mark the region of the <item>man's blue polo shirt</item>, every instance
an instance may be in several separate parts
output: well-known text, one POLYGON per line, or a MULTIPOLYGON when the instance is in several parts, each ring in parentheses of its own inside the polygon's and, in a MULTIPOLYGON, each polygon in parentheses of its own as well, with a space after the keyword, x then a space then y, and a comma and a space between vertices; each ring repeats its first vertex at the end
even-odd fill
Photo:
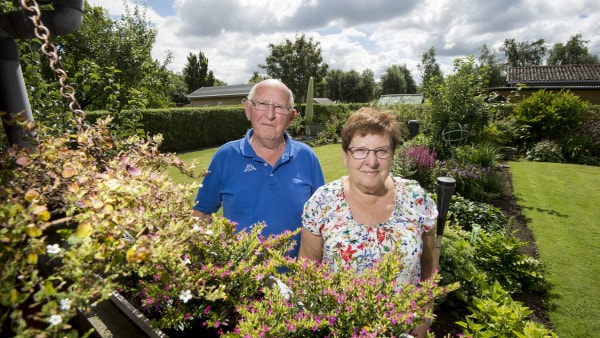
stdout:
MULTIPOLYGON (((265 222, 266 226, 262 235, 279 234, 287 230, 293 231, 301 227, 301 216, 304 204, 317 189, 324 184, 324 178, 319 161, 312 149, 304 143, 292 140, 288 133, 284 135, 286 142, 284 153, 273 168, 255 153, 249 141, 254 130, 250 129, 244 138, 226 143, 214 154, 196 198, 194 209, 207 214, 215 213, 222 205, 224 217, 238 223, 237 231, 260 222, 265 222)), ((297 236, 295 249, 290 255, 296 258, 299 247, 299 236, 297 236)))

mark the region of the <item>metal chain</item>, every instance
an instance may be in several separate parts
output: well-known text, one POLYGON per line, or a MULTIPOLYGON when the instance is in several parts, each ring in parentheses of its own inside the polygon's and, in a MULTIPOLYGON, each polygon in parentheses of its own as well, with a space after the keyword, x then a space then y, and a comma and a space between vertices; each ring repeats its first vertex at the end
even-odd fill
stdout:
POLYGON ((62 68, 60 64, 59 58, 56 46, 49 41, 50 33, 49 29, 41 22, 41 12, 37 3, 35 0, 20 0, 21 6, 29 12, 34 14, 29 16, 29 18, 33 23, 35 30, 35 36, 43 41, 41 49, 42 53, 50 59, 50 67, 54 73, 58 76, 58 81, 60 85, 60 92, 61 96, 69 101, 68 107, 76 122, 78 130, 80 130, 86 127, 85 120, 85 113, 80 107, 75 97, 75 89, 69 85, 67 73, 62 68), (32 5, 28 5, 31 1, 32 5))

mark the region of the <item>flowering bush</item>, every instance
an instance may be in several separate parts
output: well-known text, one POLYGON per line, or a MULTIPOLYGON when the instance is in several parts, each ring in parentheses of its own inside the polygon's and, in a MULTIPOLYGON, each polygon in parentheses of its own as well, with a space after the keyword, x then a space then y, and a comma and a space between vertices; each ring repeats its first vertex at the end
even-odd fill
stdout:
POLYGON ((233 332, 226 335, 229 337, 259 337, 263 336, 280 337, 385 337, 402 336, 420 323, 432 321, 434 314, 424 306, 435 298, 458 288, 458 283, 449 284, 445 288, 438 285, 439 278, 423 282, 419 285, 406 284, 398 285, 396 278, 400 270, 398 252, 392 252, 384 257, 375 267, 359 275, 351 268, 341 269, 332 273, 329 268, 310 260, 289 261, 290 273, 280 276, 283 283, 292 290, 293 294, 286 297, 276 290, 265 289, 264 298, 253 300, 237 307, 242 317, 233 332))
POLYGON ((123 140, 111 139, 108 127, 110 119, 99 121, 96 126, 82 129, 74 136, 49 137, 35 144, 35 149, 9 149, 0 156, 0 192, 3 202, 0 208, 0 269, 0 328, 17 336, 75 336, 80 333, 71 321, 78 311, 86 311, 99 301, 108 298, 119 281, 130 276, 152 276, 154 272, 168 270, 173 277, 180 279, 173 289, 186 300, 189 296, 209 300, 225 297, 224 288, 219 282, 206 283, 186 277, 188 269, 184 256, 188 252, 181 241, 185 236, 171 236, 175 228, 188 235, 197 223, 191 216, 189 196, 192 187, 173 184, 163 171, 169 165, 178 166, 182 171, 194 175, 174 155, 158 153, 159 137, 144 140, 134 137, 123 140))
POLYGON ((436 152, 424 145, 410 144, 399 149, 399 156, 396 156, 392 170, 392 174, 410 179, 416 179, 423 187, 431 187, 433 183, 432 170, 436 164, 436 152))
POLYGON ((188 229, 177 226, 163 228, 156 236, 160 236, 167 246, 173 248, 173 252, 163 252, 164 255, 174 255, 173 259, 160 259, 154 262, 147 260, 141 261, 132 277, 128 278, 119 286, 119 290, 158 327, 180 330, 198 328, 204 326, 217 328, 219 332, 228 331, 237 319, 236 306, 248 299, 257 299, 267 277, 276 273, 278 267, 285 263, 284 256, 291 247, 291 238, 298 232, 287 232, 281 235, 265 238, 259 234, 265 225, 257 224, 247 231, 235 232, 235 223, 214 215, 212 222, 202 226, 196 225, 188 229), (162 262, 182 262, 170 268, 162 262), (208 291, 213 293, 202 294, 208 291))
POLYGON ((478 198, 483 193, 482 189, 482 185, 486 178, 487 172, 486 168, 474 165, 467 161, 451 160, 447 161, 439 161, 434 169, 434 177, 446 176, 454 178, 456 182, 455 192, 459 195, 468 199, 478 200, 478 198))
POLYGON ((560 145, 552 141, 548 140, 544 140, 535 144, 533 148, 527 151, 525 159, 530 161, 543 162, 550 162, 561 163, 565 162, 560 145))

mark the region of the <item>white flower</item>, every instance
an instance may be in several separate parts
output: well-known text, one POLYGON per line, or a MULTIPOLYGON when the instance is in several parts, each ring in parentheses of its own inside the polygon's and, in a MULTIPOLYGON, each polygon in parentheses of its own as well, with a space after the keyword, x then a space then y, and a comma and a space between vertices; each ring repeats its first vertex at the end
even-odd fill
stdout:
POLYGON ((58 325, 62 323, 62 317, 59 315, 51 315, 48 321, 50 325, 58 325))
POLYGON ((182 263, 186 265, 191 264, 191 260, 188 258, 184 258, 182 261, 182 263))
POLYGON ((196 224, 194 224, 192 230, 192 232, 200 231, 201 229, 201 227, 196 224))
POLYGON ((53 244, 51 245, 47 245, 46 248, 48 254, 58 254, 61 250, 61 249, 58 244, 53 244))
POLYGON ((190 290, 184 290, 186 291, 181 291, 180 296, 179 294, 179 299, 186 303, 191 299, 192 299, 192 295, 190 290))
POLYGON ((214 232, 212 230, 208 230, 204 232, 206 233, 204 234, 208 235, 212 235, 214 232))
POLYGON ((203 187, 203 185, 201 182, 198 187, 201 188, 203 187))
POLYGON ((60 309, 66 311, 70 310, 71 304, 71 300, 68 298, 60 300, 60 309))

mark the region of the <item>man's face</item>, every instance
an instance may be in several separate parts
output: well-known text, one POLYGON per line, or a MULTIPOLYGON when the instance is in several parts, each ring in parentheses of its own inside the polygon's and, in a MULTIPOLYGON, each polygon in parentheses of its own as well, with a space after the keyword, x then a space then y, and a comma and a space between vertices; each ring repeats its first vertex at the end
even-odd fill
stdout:
POLYGON ((245 103, 245 112, 254 129, 254 137, 266 140, 275 140, 281 137, 286 129, 292 122, 296 116, 296 110, 288 106, 288 95, 285 89, 278 86, 265 85, 258 88, 251 102, 249 99, 245 103))

